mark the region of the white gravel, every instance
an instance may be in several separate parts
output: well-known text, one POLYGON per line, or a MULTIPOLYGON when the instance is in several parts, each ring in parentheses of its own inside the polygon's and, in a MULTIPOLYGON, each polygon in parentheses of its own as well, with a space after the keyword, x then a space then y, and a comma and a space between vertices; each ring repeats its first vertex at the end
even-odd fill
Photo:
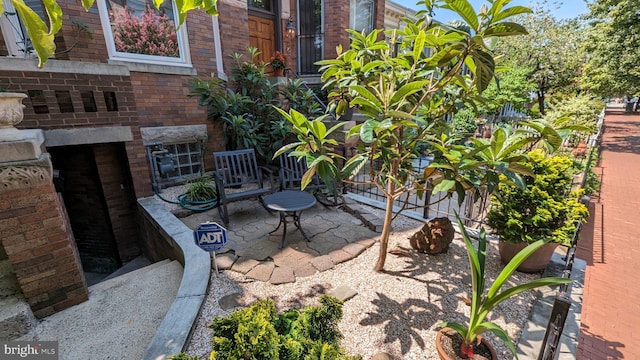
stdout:
MULTIPOLYGON (((349 354, 362 356, 365 360, 380 352, 385 352, 397 359, 439 359, 435 349, 435 337, 439 322, 446 320, 464 323, 469 311, 461 299, 470 296, 470 281, 466 251, 460 237, 456 237, 448 253, 437 256, 430 256, 411 251, 409 258, 388 254, 384 273, 377 273, 372 270, 380 250, 377 243, 353 260, 337 265, 334 269, 303 278, 298 278, 294 284, 275 285, 246 279, 241 273, 226 271, 211 278, 209 293, 187 350, 189 355, 197 355, 201 359, 208 359, 212 332, 207 326, 214 317, 229 315, 217 305, 220 298, 233 293, 241 294, 245 303, 261 298, 269 297, 275 300, 279 310, 309 305, 316 305, 319 295, 341 286, 349 286, 359 293, 343 305, 344 316, 338 325, 344 337, 341 343, 349 354)), ((490 319, 508 331, 514 342, 519 338, 521 330, 525 323, 533 300, 533 292, 528 292, 504 302, 490 315, 490 319)), ((395 222, 389 248, 409 248, 407 239, 422 224, 400 216, 395 222)), ((489 244, 486 272, 489 279, 493 279, 503 267, 500 263, 496 244, 489 244)), ((486 336, 496 349, 501 359, 512 359, 511 353, 501 341, 488 333, 486 336)), ((538 276, 529 274, 515 273, 509 284, 525 282, 538 276)))

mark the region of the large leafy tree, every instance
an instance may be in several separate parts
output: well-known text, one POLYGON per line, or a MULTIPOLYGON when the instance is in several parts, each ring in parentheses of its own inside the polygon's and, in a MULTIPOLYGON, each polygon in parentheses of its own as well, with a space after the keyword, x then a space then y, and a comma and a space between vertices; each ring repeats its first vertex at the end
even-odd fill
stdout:
MULTIPOLYGON (((303 179, 303 188, 317 172, 328 184, 335 177, 351 181, 358 170, 367 169, 367 183, 379 188, 386 195, 386 207, 378 260, 374 270, 383 271, 394 215, 394 201, 409 192, 425 193, 428 180, 434 185, 433 192, 456 193, 461 201, 468 190, 473 192, 482 188, 493 192, 503 173, 511 183, 523 184, 520 173, 527 171, 521 163, 526 158, 518 151, 522 146, 554 132, 541 125, 527 129, 544 129, 533 136, 515 136, 509 129, 499 128, 490 140, 475 139, 463 144, 450 135, 444 116, 461 103, 472 99, 487 88, 495 76, 495 63, 490 44, 492 38, 523 34, 527 32, 521 25, 510 21, 513 16, 529 12, 529 8, 518 6, 508 7, 510 0, 497 0, 483 6, 477 14, 467 0, 428 0, 423 2, 427 9, 422 15, 438 6, 455 11, 464 21, 464 26, 453 26, 436 23, 427 15, 414 23, 409 22, 404 31, 389 31, 390 41, 380 41, 379 30, 366 35, 351 31, 350 48, 344 52, 338 48, 338 58, 320 61, 322 76, 340 112, 348 105, 357 108, 367 119, 349 130, 349 135, 358 137, 361 143, 358 153, 341 164, 340 157, 330 148, 337 143, 329 137, 340 125, 327 129, 321 119, 310 121, 295 111, 281 112, 291 123, 299 141, 283 147, 275 156, 295 148, 293 155, 306 158, 309 170, 303 179), (423 153, 433 155, 435 159, 423 172, 416 173, 411 160, 423 153)), ((560 145, 556 133, 551 142, 560 145)))
POLYGON ((540 113, 544 116, 547 93, 554 92, 572 93, 578 89, 578 79, 585 58, 580 46, 581 31, 581 23, 577 20, 556 20, 549 9, 542 7, 537 7, 533 13, 525 15, 520 20, 529 33, 524 36, 506 38, 499 42, 497 52, 503 54, 509 61, 529 70, 528 78, 536 84, 536 92, 540 113))
MULTIPOLYGON (((38 66, 42 67, 45 63, 55 52, 56 47, 54 41, 55 35, 62 29, 62 20, 63 16, 62 11, 56 0, 44 0, 42 1, 48 23, 43 20, 38 14, 25 4, 24 0, 9 0, 15 8, 18 14, 23 21, 39 60, 38 66)), ((217 15, 217 0, 175 0, 179 13, 179 26, 185 22, 187 12, 194 9, 205 9, 208 14, 217 15)), ((82 5, 87 12, 93 5, 96 0, 82 0, 82 5)), ((154 4, 158 9, 165 0, 154 0, 154 4)), ((0 0, 0 14, 4 12, 4 0, 0 0)))
POLYGON ((584 46, 589 58, 583 77, 583 87, 603 97, 633 95, 640 91, 640 14, 637 0, 594 0, 589 5, 590 12, 587 16, 590 25, 585 37, 584 46))

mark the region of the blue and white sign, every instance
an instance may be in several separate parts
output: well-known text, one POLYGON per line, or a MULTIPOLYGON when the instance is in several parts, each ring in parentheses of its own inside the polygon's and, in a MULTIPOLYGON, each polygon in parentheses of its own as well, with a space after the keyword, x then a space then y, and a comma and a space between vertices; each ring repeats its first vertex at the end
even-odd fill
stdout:
POLYGON ((227 230, 218 224, 216 223, 207 222, 200 224, 194 232, 194 237, 196 245, 208 252, 212 252, 219 251, 227 242, 227 230))

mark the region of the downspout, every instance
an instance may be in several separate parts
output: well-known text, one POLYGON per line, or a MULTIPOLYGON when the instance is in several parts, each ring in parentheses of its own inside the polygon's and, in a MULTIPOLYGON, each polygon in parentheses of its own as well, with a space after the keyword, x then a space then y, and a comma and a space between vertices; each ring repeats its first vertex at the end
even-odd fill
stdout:
POLYGON ((216 57, 216 61, 217 77, 225 81, 229 80, 224 72, 223 61, 223 57, 221 45, 220 33, 220 29, 218 16, 212 16, 213 31, 214 39, 214 46, 216 57))

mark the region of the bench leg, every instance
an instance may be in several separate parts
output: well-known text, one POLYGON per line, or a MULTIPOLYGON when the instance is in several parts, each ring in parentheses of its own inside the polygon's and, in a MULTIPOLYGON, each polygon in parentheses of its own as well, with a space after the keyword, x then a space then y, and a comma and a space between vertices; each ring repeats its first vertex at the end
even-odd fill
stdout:
POLYGON ((218 206, 218 210, 219 214, 225 225, 228 225, 229 221, 229 217, 228 212, 226 205, 226 202, 222 201, 218 206))

